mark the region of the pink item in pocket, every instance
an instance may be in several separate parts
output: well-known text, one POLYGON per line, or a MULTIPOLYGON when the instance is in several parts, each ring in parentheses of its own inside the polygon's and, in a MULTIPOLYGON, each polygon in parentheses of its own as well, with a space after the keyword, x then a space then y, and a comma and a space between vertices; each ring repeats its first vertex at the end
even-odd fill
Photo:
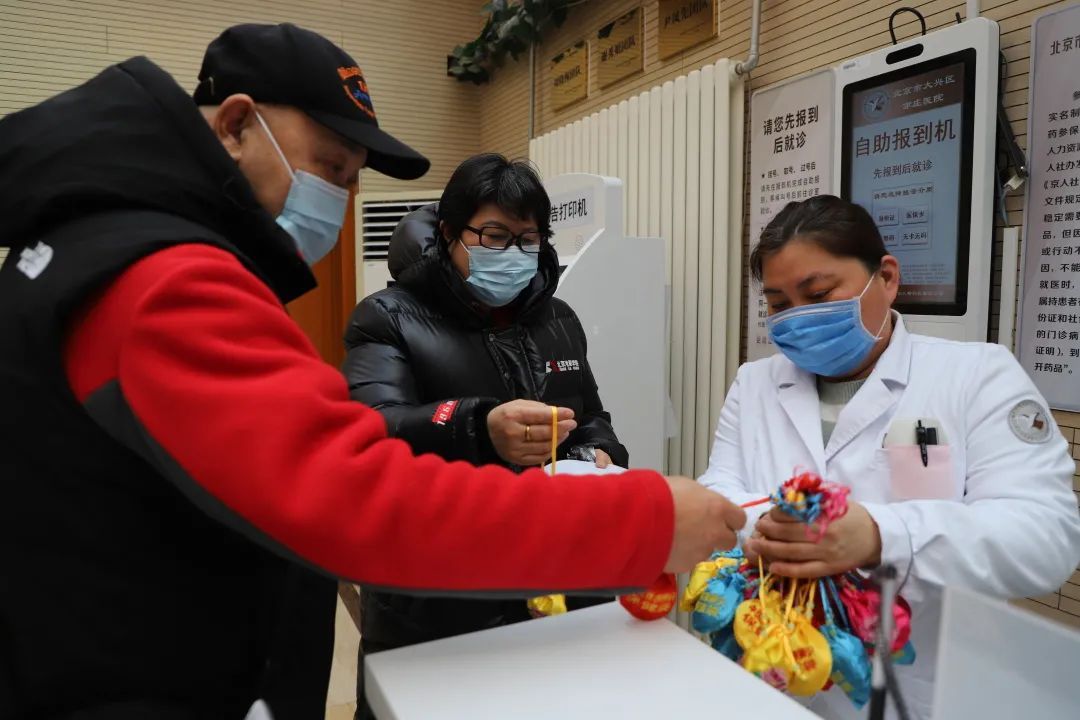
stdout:
POLYGON ((926 447, 928 464, 923 465, 921 452, 918 445, 897 445, 884 448, 887 456, 890 476, 889 483, 891 499, 897 501, 928 499, 958 499, 957 489, 954 484, 954 477, 950 447, 946 445, 931 445, 926 447))

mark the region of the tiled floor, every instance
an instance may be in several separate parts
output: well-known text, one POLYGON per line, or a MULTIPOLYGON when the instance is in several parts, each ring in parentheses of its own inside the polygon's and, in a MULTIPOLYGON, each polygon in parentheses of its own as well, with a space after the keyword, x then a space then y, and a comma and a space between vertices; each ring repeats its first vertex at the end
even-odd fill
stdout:
POLYGON ((355 685, 357 669, 357 656, 359 645, 359 633, 339 597, 337 607, 334 655, 328 694, 326 720, 351 720, 355 709, 355 685))
POLYGON ((355 708, 355 703, 342 704, 327 708, 326 716, 326 720, 353 720, 355 708))

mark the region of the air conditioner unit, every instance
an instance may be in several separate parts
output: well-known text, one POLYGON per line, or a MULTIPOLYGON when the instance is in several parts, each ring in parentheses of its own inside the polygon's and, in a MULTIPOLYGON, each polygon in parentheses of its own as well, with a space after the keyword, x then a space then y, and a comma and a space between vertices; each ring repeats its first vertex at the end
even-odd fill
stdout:
POLYGON ((357 196, 356 233, 361 250, 357 255, 357 296, 362 298, 386 287, 393 282, 387 264, 391 235, 402 218, 409 213, 431 203, 438 202, 441 192, 432 190, 415 192, 363 193, 357 196))

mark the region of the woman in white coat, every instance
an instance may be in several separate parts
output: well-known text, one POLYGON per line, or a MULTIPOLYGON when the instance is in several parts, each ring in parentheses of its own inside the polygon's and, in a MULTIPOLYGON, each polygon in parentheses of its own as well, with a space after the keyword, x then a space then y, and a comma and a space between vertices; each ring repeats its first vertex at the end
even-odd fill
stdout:
MULTIPOLYGON (((769 306, 768 333, 782 353, 741 367, 723 406, 708 469, 699 482, 739 503, 766 496, 800 467, 851 488, 849 511, 815 544, 807 542, 803 526, 767 506, 748 518, 744 547, 750 556, 761 554, 776 575, 818 577, 889 563, 899 569, 902 595, 911 604, 916 663, 896 670, 912 718, 930 718, 940 612, 940 586, 958 586, 1002 599, 1053 592, 1080 563, 1080 517, 1071 484, 1075 464, 1042 396, 1006 348, 985 343, 948 341, 909 333, 893 305, 901 282, 898 261, 887 253, 873 220, 863 208, 835 197, 823 196, 786 206, 766 228, 751 258, 752 273, 762 284, 769 306)), ((862 717, 837 687, 813 699, 811 707, 825 718, 862 717)))

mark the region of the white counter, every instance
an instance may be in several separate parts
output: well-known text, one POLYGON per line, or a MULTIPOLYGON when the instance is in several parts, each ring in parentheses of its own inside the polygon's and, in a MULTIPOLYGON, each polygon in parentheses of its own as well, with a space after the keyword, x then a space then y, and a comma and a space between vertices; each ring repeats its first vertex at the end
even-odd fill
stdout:
POLYGON ((666 620, 647 623, 634 620, 620 605, 614 603, 544 619, 372 655, 365 662, 367 697, 379 720, 428 720, 462 718, 472 720, 562 720, 606 718, 664 720, 672 718, 726 717, 759 720, 797 720, 817 717, 666 620))

